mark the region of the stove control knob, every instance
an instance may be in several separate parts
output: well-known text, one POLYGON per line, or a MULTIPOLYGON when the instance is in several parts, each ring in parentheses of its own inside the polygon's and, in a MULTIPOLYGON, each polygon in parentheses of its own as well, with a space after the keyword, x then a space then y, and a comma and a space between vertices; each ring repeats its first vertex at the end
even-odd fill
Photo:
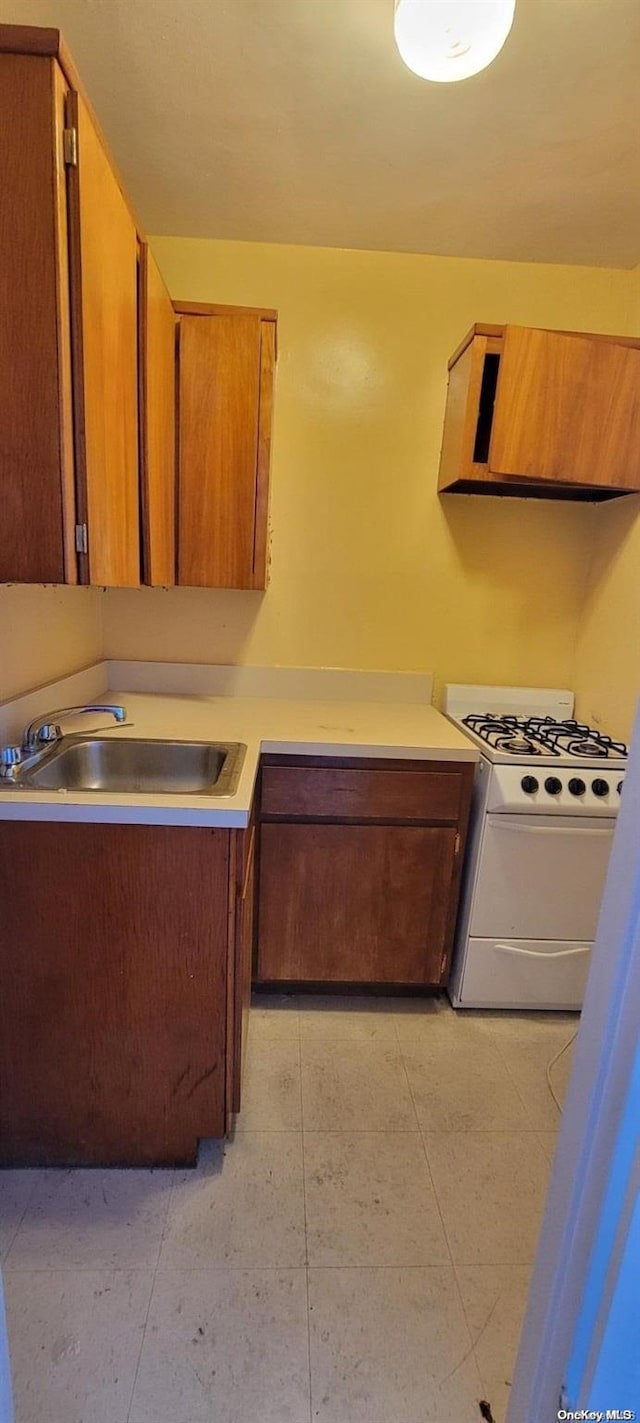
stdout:
POLYGON ((602 778, 596 778, 592 783, 592 790, 595 796, 599 798, 606 796, 609 792, 610 787, 608 782, 602 778))
POLYGON ((528 794, 534 794, 539 788, 538 780, 534 776, 526 775, 522 778, 521 787, 524 792, 528 794))
POLYGON ((557 777, 551 776, 546 778, 545 783, 545 790, 551 795, 556 796, 560 794, 562 790, 562 781, 557 777))
POLYGON ((585 782, 580 778, 574 777, 569 780, 568 787, 570 793, 575 796, 580 796, 584 795, 586 788, 585 782))

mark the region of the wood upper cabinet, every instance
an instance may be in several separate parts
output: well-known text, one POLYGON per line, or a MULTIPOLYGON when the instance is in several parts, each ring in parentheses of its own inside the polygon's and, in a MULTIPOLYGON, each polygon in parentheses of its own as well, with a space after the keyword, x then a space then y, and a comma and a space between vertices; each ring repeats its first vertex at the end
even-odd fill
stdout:
POLYGON ((0 129, 2 133, 2 199, 0 203, 0 382, 3 394, 0 421, 0 477, 2 493, 2 518, 0 522, 0 581, 74 582, 77 578, 74 544, 75 514, 65 177, 63 141, 66 83, 54 60, 24 54, 0 53, 0 129))
POLYGON ((4 509, 0 530, 0 580, 134 587, 140 584, 259 589, 266 588, 269 475, 277 313, 265 309, 179 304, 179 388, 176 392, 176 312, 130 206, 81 83, 58 30, 0 24, 0 127, 2 131, 2 202, 0 206, 0 374, 3 398, 0 420, 0 476, 4 509), (176 397, 179 392, 179 436, 176 440, 176 397))
POLYGON ((443 762, 307 762, 269 757, 263 766, 260 816, 257 974, 259 981, 316 984, 442 985, 447 980, 474 765, 443 762))
POLYGON ((519 327, 475 326, 451 359, 440 467, 439 490, 561 498, 601 500, 640 490, 640 341, 630 338, 542 330, 519 327))
POLYGON ((138 586, 140 582, 138 455, 138 239, 136 226, 84 100, 72 91, 66 101, 70 128, 77 133, 77 162, 69 167, 69 221, 77 497, 81 523, 87 526, 87 552, 79 552, 82 581, 112 586, 138 586))
POLYGON ((3 400, 0 418, 0 475, 4 512, 0 534, 0 581, 90 583, 130 586, 139 583, 137 304, 137 228, 58 30, 0 25, 0 126, 2 130, 2 200, 0 211, 0 373, 3 400))
POLYGON ((175 532, 176 483, 175 478, 176 324, 175 312, 156 262, 147 243, 141 243, 139 264, 139 351, 140 373, 140 459, 143 548, 143 582, 153 586, 172 586, 175 582, 176 547, 175 532))
POLYGON ((178 550, 178 583, 183 585, 263 590, 267 584, 267 529, 271 427, 276 346, 276 312, 175 303, 179 318, 178 550))

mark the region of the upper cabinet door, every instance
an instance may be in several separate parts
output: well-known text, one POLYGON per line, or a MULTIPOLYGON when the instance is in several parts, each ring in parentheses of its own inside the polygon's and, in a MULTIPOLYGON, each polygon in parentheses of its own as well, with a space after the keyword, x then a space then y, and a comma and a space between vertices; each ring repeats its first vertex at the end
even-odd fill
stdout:
POLYGON ((69 168, 69 220, 77 491, 79 522, 87 525, 87 554, 80 554, 81 581, 106 586, 139 586, 140 576, 138 464, 137 273, 138 243, 136 226, 82 95, 70 93, 68 111, 70 124, 77 130, 77 165, 69 168))
POLYGON ((0 482, 2 490, 2 517, 0 521, 0 582, 76 582, 74 485, 65 176, 63 149, 65 81, 55 59, 20 53, 0 54, 0 126, 2 150, 2 191, 0 202, 0 482))
POLYGON ((175 525, 176 481, 175 476, 176 316, 157 264, 147 244, 141 244, 139 268, 141 488, 143 543, 143 581, 148 585, 171 586, 175 583, 175 525))
MULTIPOLYGON (((275 315, 234 308, 200 308, 200 314, 181 315, 179 353, 178 581, 181 585, 249 589, 266 587, 268 492, 272 399, 275 353, 275 315)), ((177 311, 185 313, 185 306, 178 302, 177 311)))
POLYGON ((640 488, 640 350, 608 339, 508 326, 503 338, 488 465, 493 474, 623 490, 640 488))

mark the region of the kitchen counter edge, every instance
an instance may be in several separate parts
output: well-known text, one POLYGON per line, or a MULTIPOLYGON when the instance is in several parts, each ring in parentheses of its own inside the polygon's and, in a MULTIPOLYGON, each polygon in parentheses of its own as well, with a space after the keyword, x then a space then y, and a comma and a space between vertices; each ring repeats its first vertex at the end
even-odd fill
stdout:
MULTIPOLYGON (((136 824, 241 829, 249 825, 260 759, 262 754, 353 759, 477 762, 481 753, 436 708, 387 704, 379 714, 390 719, 401 714, 411 720, 421 712, 433 723, 433 740, 365 740, 346 741, 297 736, 247 736, 240 715, 233 739, 243 742, 247 748, 236 794, 217 798, 199 795, 120 795, 91 792, 34 792, 0 788, 0 820, 17 820, 73 823, 136 824)), ((140 703, 152 703, 154 712, 163 709, 160 704, 178 701, 183 705, 198 701, 203 712, 202 698, 178 698, 120 693, 130 703, 135 700, 137 717, 129 732, 157 739, 170 735, 154 715, 152 726, 146 726, 144 714, 140 719, 140 703)), ((215 714, 205 738, 212 741, 230 739, 229 729, 233 723, 233 699, 215 699, 219 711, 221 702, 226 703, 224 736, 215 714)), ((371 715, 373 704, 361 703, 361 713, 371 715)), ((195 729, 193 725, 184 727, 183 736, 189 740, 195 729)), ((124 735, 122 729, 108 733, 101 730, 100 735, 124 735)), ((309 703, 299 704, 308 715, 309 703)), ((252 720, 258 709, 254 702, 252 720)), ((176 740, 176 727, 170 727, 176 740)), ((205 740, 204 728, 198 734, 205 740)), ((273 701, 268 708, 273 713, 273 701)))

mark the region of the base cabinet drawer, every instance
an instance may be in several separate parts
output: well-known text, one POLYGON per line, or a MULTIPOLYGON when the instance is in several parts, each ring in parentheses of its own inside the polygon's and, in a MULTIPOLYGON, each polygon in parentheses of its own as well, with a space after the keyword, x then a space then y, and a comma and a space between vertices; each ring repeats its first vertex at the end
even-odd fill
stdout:
POLYGON ((456 866, 456 830, 452 827, 264 823, 261 830, 259 896, 258 977, 263 982, 441 984, 447 963, 451 902, 456 866))
POLYGON ((373 819, 458 822, 463 797, 464 781, 460 772, 443 769, 391 769, 377 770, 329 767, 266 766, 263 771, 262 794, 262 816, 307 817, 317 819, 373 819))

